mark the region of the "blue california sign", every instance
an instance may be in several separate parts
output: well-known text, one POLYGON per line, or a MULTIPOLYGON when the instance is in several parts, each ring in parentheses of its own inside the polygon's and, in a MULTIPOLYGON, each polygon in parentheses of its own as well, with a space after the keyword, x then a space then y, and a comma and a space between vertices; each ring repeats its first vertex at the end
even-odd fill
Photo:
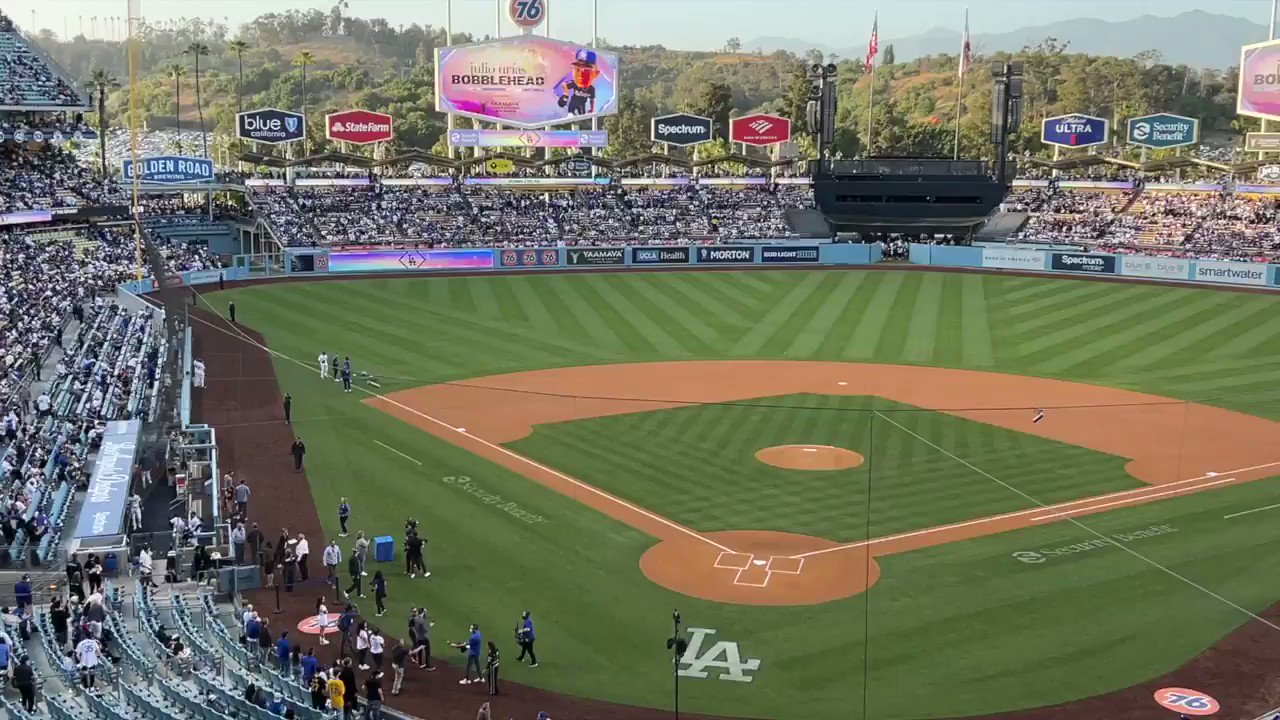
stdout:
POLYGON ((1109 138, 1109 128, 1107 119, 1080 114, 1071 114, 1044 119, 1042 126, 1042 143, 1064 147, 1085 147, 1105 144, 1109 138))
POLYGON ((208 182, 214 178, 214 164, 212 160, 203 158, 179 156, 160 156, 141 159, 137 165, 130 159, 124 159, 122 176, 127 180, 136 176, 141 183, 178 184, 208 182))
POLYGON ((244 139, 271 144, 287 143, 302 139, 305 135, 305 117, 299 113, 271 108, 264 108, 240 113, 237 116, 237 136, 244 139))
POLYGON ((1168 149, 1196 144, 1199 139, 1199 120, 1192 118, 1165 113, 1160 113, 1130 119, 1127 124, 1127 143, 1142 147, 1156 149, 1168 149))

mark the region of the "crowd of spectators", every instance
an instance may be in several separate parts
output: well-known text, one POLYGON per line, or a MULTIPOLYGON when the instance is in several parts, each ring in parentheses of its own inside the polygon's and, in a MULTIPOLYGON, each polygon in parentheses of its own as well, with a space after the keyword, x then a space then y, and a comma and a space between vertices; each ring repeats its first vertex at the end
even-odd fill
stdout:
POLYGON ((281 241, 291 245, 335 245, 401 242, 456 246, 491 246, 541 244, 596 244, 616 241, 644 244, 786 238, 793 235, 785 215, 788 208, 813 207, 811 189, 802 185, 762 185, 743 188, 689 185, 673 189, 641 188, 615 185, 552 191, 522 191, 487 186, 454 184, 445 186, 273 187, 255 193, 255 201, 281 241))
POLYGON ((123 198, 116 181, 99 178, 91 168, 77 163, 72 155, 49 143, 33 152, 18 144, 0 145, 0 209, 0 213, 25 210, 110 204, 123 198))
POLYGON ((9 18, 0 13, 0 105, 17 106, 79 106, 84 103, 79 93, 38 55, 31 48, 9 18))

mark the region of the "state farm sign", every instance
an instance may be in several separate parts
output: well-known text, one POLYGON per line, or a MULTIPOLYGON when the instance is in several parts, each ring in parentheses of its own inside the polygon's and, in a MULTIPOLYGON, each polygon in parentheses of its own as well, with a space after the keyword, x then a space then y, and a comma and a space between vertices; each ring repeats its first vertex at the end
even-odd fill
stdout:
POLYGON ((731 119, 730 137, 732 141, 757 146, 766 146, 787 142, 791 136, 791 123, 788 119, 774 115, 756 114, 742 117, 731 119))
POLYGON ((390 140, 394 137, 392 116, 386 114, 362 110, 350 110, 326 115, 326 135, 331 140, 357 144, 368 144, 390 140))

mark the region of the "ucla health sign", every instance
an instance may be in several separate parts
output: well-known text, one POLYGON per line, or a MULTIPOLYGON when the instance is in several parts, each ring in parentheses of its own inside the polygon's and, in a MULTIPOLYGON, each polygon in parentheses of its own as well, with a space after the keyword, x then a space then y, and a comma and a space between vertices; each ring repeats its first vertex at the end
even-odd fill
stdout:
POLYGON ((303 139, 305 135, 305 119, 302 114, 273 108, 263 108, 244 112, 237 114, 237 136, 244 139, 270 144, 281 144, 303 139))
POLYGON ((125 159, 123 163, 122 174, 125 181, 134 178, 143 183, 172 184, 185 184, 211 181, 214 177, 214 161, 204 158, 176 156, 145 157, 135 164, 132 159, 125 159))
POLYGON ((1168 149, 1196 144, 1199 139, 1199 123, 1198 119, 1164 113, 1160 113, 1131 119, 1127 122, 1127 143, 1137 146, 1154 149, 1168 149))
POLYGON ((1104 144, 1109 140, 1109 125, 1107 119, 1080 114, 1071 114, 1044 119, 1042 125, 1042 143, 1063 147, 1086 147, 1104 144))

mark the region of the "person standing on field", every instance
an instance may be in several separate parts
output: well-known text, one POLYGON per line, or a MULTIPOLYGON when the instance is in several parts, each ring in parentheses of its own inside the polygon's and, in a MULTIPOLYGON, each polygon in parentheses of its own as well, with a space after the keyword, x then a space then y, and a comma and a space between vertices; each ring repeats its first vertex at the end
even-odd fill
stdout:
POLYGON ((232 324, 236 324, 236 307, 234 302, 230 302, 228 305, 228 311, 229 319, 232 324))
POLYGON ((306 451, 306 447, 300 437, 297 437, 291 447, 291 454, 294 460, 295 468, 295 472, 301 472, 303 468, 303 459, 306 451))
POLYGON ((527 610, 522 613, 522 622, 517 631, 518 641, 521 651, 517 659, 518 662, 523 662, 527 652, 530 662, 530 667, 537 668, 538 664, 534 648, 534 643, 536 638, 536 634, 531 615, 527 610))
POLYGON ((286 393, 283 400, 283 409, 286 423, 291 425, 291 413, 293 402, 290 394, 286 393))
POLYGON ((369 575, 365 569, 368 551, 370 544, 363 531, 358 531, 354 549, 354 553, 358 557, 360 569, 360 575, 365 576, 369 575))
POLYGON ((326 579, 331 580, 336 587, 338 580, 337 568, 341 561, 341 552, 336 540, 331 540, 322 553, 322 561, 326 568, 326 579))
POLYGON ((361 598, 365 597, 362 587, 362 577, 360 571, 360 565, 358 556, 353 552, 348 560, 348 571, 352 581, 345 591, 348 598, 355 594, 361 598))
POLYGON ((321 380, 329 377, 329 357, 327 352, 322 351, 318 357, 318 362, 321 380))
POLYGON ((341 497, 338 509, 338 517, 340 524, 340 530, 339 537, 346 537, 348 534, 347 524, 350 516, 351 509, 347 497, 341 497))

